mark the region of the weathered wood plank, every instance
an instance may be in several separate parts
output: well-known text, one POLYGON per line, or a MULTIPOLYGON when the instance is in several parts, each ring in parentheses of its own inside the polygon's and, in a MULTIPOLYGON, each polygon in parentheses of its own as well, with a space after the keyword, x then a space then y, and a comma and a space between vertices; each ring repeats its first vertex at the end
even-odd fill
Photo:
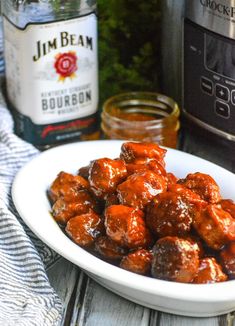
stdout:
POLYGON ((74 314, 74 318, 72 320, 71 326, 79 325, 80 326, 129 326, 148 326, 149 322, 150 310, 139 305, 137 305, 127 300, 122 298, 106 289, 101 286, 89 278, 88 281, 83 303, 79 315, 77 310, 75 306, 74 314))
POLYGON ((59 262, 48 271, 49 280, 61 299, 64 307, 63 316, 61 326, 138 326, 189 326, 234 326, 235 322, 233 314, 229 314, 224 316, 209 318, 193 318, 173 315, 152 310, 135 304, 116 295, 102 287, 90 279, 73 264, 62 258, 59 262))
POLYGON ((229 326, 234 326, 235 324, 235 312, 228 314, 225 316, 224 317, 225 322, 226 323, 222 324, 222 318, 221 321, 220 326, 226 325, 229 326))
POLYGON ((63 304, 63 312, 62 321, 61 325, 65 326, 66 325, 70 325, 71 313, 73 310, 74 303, 73 296, 74 290, 77 289, 77 284, 81 273, 78 267, 74 265, 68 261, 62 258, 47 272, 47 274, 51 284, 61 299, 63 304))
POLYGON ((215 326, 222 325, 219 323, 219 319, 217 317, 209 318, 194 318, 181 316, 166 314, 162 313, 159 319, 158 326, 173 326, 171 325, 178 326, 215 326))

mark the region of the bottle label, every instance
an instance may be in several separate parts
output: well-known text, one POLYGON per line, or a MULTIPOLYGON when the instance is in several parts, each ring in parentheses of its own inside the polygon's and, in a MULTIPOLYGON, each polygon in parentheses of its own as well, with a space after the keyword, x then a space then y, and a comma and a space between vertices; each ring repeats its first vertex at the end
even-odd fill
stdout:
POLYGON ((27 125, 31 124, 43 126, 63 123, 68 122, 67 125, 71 125, 72 120, 83 119, 95 115, 98 105, 98 79, 97 50, 97 17, 93 12, 88 15, 63 21, 59 21, 48 23, 29 23, 23 30, 14 25, 4 16, 5 46, 6 74, 8 99, 17 112, 21 117, 21 123, 18 125, 23 125, 22 120, 27 119, 27 125))

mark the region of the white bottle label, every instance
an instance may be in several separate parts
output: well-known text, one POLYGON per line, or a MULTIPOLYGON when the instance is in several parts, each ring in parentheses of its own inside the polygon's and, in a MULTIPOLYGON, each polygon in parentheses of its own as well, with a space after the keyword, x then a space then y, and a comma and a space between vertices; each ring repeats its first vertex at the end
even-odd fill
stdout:
POLYGON ((36 124, 43 124, 54 123, 71 120, 88 116, 93 114, 97 111, 98 103, 97 27, 97 18, 95 14, 91 12, 89 15, 64 21, 38 24, 30 24, 23 30, 16 27, 4 18, 6 74, 8 96, 11 103, 19 112, 28 117, 36 124))

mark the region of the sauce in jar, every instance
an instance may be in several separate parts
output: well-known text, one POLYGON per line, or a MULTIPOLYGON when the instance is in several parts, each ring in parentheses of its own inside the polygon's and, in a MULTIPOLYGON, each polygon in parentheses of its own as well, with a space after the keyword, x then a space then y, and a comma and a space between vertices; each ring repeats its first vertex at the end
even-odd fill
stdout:
POLYGON ((177 145, 177 136, 180 125, 178 118, 179 118, 179 109, 177 103, 172 99, 164 95, 158 93, 142 92, 131 92, 117 95, 107 100, 104 104, 101 116, 102 120, 101 124, 101 128, 106 138, 111 139, 118 139, 151 142, 156 142, 160 145, 175 148, 177 145))

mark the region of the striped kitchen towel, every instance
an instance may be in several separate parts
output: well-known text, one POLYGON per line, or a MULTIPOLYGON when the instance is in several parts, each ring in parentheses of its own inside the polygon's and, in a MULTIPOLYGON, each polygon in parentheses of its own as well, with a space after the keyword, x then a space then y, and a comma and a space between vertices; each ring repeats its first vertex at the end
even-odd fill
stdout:
POLYGON ((5 106, 3 98, 0 93, 0 326, 28 326, 34 325, 39 326, 60 325, 61 321, 61 303, 59 298, 49 283, 45 270, 58 259, 58 255, 39 240, 26 226, 20 218, 17 213, 12 202, 11 193, 11 188, 12 182, 17 171, 28 161, 36 155, 38 155, 38 151, 31 145, 18 138, 13 132, 13 121, 11 115, 5 106))

